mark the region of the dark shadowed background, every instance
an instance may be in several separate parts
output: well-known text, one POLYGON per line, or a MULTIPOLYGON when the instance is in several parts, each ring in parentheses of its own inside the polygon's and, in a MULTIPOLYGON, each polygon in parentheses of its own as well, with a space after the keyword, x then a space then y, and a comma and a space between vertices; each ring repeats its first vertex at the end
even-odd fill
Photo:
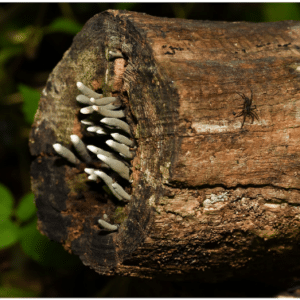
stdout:
POLYGON ((270 297, 284 291, 294 294, 300 281, 300 274, 294 274, 293 278, 277 280, 266 285, 255 281, 251 282, 238 277, 222 283, 210 284, 190 281, 174 282, 163 279, 144 280, 135 278, 107 277, 101 276, 83 265, 78 258, 65 252, 61 245, 50 241, 39 233, 36 227, 37 218, 33 195, 30 188, 30 176, 29 172, 31 159, 28 148, 28 137, 41 92, 51 71, 61 59, 65 51, 70 47, 73 37, 92 16, 108 9, 123 9, 141 12, 160 17, 181 18, 200 20, 267 22, 286 20, 300 20, 300 3, 258 3, 244 4, 236 3, 222 4, 182 3, 147 4, 139 3, 41 3, 0 3, 0 167, 0 297, 137 297, 177 297, 270 297))

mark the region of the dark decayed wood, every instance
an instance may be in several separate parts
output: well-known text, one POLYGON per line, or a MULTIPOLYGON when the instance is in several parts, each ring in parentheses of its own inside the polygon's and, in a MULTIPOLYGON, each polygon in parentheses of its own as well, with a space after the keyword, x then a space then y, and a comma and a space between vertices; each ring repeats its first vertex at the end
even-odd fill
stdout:
POLYGON ((215 22, 160 18, 133 12, 109 10, 95 16, 87 22, 51 74, 42 95, 30 137, 30 149, 34 159, 31 170, 32 186, 36 199, 40 231, 50 238, 63 244, 65 249, 79 256, 84 263, 99 273, 109 275, 117 274, 142 277, 165 276, 169 278, 196 278, 209 281, 216 281, 233 276, 256 277, 280 276, 288 270, 298 268, 300 260, 299 243, 300 205, 300 157, 299 152, 300 130, 300 22, 289 21, 273 23, 215 22), (72 166, 54 152, 52 145, 59 142, 71 149, 70 134, 76 134, 82 138, 84 129, 80 124, 80 107, 75 99, 79 92, 76 86, 78 80, 96 91, 102 90, 106 95, 119 97, 125 107, 126 117, 138 146, 132 163, 131 190, 133 198, 129 204, 121 203, 103 191, 101 184, 89 182, 84 171, 86 164, 82 163, 79 167, 72 166), (107 213, 110 223, 120 225, 119 230, 111 233, 100 230, 96 220, 107 213), (251 91, 253 96, 252 109, 258 116, 258 121, 247 114, 243 128, 243 99, 241 93, 250 99, 251 91), (109 50, 122 52, 124 58, 106 59, 109 50))

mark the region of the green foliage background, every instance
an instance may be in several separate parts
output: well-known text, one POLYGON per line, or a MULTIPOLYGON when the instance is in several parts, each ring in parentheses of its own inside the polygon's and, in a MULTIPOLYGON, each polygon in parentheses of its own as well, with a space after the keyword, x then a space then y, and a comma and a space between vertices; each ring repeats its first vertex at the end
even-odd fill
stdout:
MULTIPOLYGON (((60 60, 65 52, 71 45, 73 37, 92 16, 107 9, 121 9, 132 10, 162 17, 183 18, 203 20, 264 22, 300 19, 300 5, 296 3, 258 3, 244 4, 240 3, 216 4, 192 3, 157 3, 153 4, 133 3, 51 3, 9 3, 0 5, 0 164, 1 168, 0 179, 0 297, 60 297, 69 296, 73 297, 118 296, 212 296, 223 297, 221 288, 219 295, 213 286, 199 284, 197 288, 189 283, 162 283, 156 279, 151 281, 126 278, 106 278, 83 266, 78 258, 67 253, 60 245, 50 241, 36 229, 37 221, 33 195, 30 190, 30 179, 29 170, 31 157, 28 148, 28 140, 30 127, 33 122, 41 92, 51 71, 60 60)), ((240 288, 239 297, 257 296, 252 288, 248 294, 243 293, 244 285, 234 283, 235 291, 240 288)), ((272 296, 272 291, 265 287, 266 293, 258 296, 272 296)))

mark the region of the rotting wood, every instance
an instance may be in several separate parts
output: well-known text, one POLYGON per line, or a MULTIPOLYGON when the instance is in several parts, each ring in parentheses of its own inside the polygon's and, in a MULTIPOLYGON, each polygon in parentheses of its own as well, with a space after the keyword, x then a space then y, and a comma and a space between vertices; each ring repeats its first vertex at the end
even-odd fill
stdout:
POLYGON ((160 18, 132 12, 108 10, 89 20, 51 74, 41 98, 30 138, 30 150, 35 159, 32 164, 32 184, 38 210, 39 229, 51 239, 62 243, 67 250, 81 257, 82 262, 101 274, 112 275, 116 274, 142 277, 165 276, 176 279, 196 278, 209 281, 216 281, 235 276, 267 278, 271 274, 273 278, 290 269, 297 269, 300 261, 299 248, 300 190, 300 158, 299 154, 300 124, 299 76, 300 68, 300 22, 289 21, 273 23, 215 22, 160 18), (75 99, 79 93, 76 86, 78 80, 96 91, 100 90, 108 96, 118 96, 126 107, 126 119, 133 131, 138 147, 132 163, 132 199, 129 204, 122 204, 105 193, 99 184, 89 183, 84 172, 85 164, 73 167, 55 154, 52 145, 57 142, 71 147, 70 134, 82 135, 83 129, 78 120, 80 108, 75 99), (243 101, 237 92, 250 97, 251 89, 259 120, 252 123, 248 117, 241 129, 243 117, 234 117, 240 113, 243 101), (108 215, 108 221, 120 225, 119 230, 111 233, 101 231, 96 221, 104 215, 108 215), (124 59, 106 60, 109 50, 122 52, 124 59))

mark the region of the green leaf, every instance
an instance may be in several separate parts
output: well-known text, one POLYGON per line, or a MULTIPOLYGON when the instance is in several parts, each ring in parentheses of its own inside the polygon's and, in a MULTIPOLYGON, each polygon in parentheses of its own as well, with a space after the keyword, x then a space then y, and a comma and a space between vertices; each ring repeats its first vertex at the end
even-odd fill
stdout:
POLYGON ((265 3, 263 4, 262 5, 262 12, 264 16, 264 21, 266 22, 270 22, 288 20, 299 20, 300 18, 300 10, 298 4, 299 3, 265 3))
POLYGON ((2 249, 12 245, 13 244, 18 241, 19 233, 19 227, 15 224, 9 220, 7 220, 7 221, 1 224, 0 225, 0 249, 2 249))
POLYGON ((0 52, 0 64, 5 64, 9 59, 22 53, 23 52, 23 48, 19 46, 13 46, 11 47, 6 47, 1 49, 0 52))
POLYGON ((16 210, 16 215, 21 221, 25 221, 29 219, 34 215, 36 214, 36 208, 34 204, 34 197, 33 193, 29 193, 22 198, 16 210))
POLYGON ((35 28, 33 25, 28 25, 28 26, 20 28, 15 29, 11 29, 6 32, 6 36, 10 42, 11 42, 14 44, 21 44, 28 41, 34 32, 35 28))
POLYGON ((59 268, 63 267, 67 268, 71 268, 74 266, 79 264, 79 261, 78 257, 68 254, 63 248, 60 244, 50 241, 47 237, 40 234, 36 227, 36 222, 32 222, 32 223, 22 229, 21 230, 21 245, 24 252, 33 259, 42 265, 48 267, 52 267, 59 268))
POLYGON ((114 9, 119 10, 128 10, 128 11, 132 10, 135 6, 137 6, 138 3, 126 3, 118 2, 120 3, 115 3, 114 5, 114 9))
POLYGON ((18 84, 18 88, 21 93, 23 97, 24 102, 23 105, 23 112, 25 116, 26 121, 30 123, 31 124, 33 123, 35 114, 37 110, 40 97, 40 92, 35 89, 30 87, 23 84, 18 84))
MULTIPOLYGON (((12 212, 13 208, 13 204, 14 202, 13 197, 11 193, 4 185, 0 184, 0 225, 8 219, 12 212)), ((0 238, 0 242, 1 244, 1 240, 0 238)))
POLYGON ((74 35, 78 33, 82 28, 82 25, 72 20, 71 20, 64 18, 56 18, 51 24, 46 27, 46 33, 60 32, 74 35))
POLYGON ((20 240, 23 251, 29 256, 33 259, 39 262, 43 262, 43 256, 46 250, 48 241, 49 241, 47 238, 42 236, 39 232, 36 227, 36 221, 35 221, 33 222, 32 222, 28 225, 22 228, 21 229, 21 235, 20 240))
POLYGON ((13 287, 0 287, 0 297, 3 298, 11 297, 15 298, 30 297, 36 297, 40 294, 34 291, 29 291, 13 287))

